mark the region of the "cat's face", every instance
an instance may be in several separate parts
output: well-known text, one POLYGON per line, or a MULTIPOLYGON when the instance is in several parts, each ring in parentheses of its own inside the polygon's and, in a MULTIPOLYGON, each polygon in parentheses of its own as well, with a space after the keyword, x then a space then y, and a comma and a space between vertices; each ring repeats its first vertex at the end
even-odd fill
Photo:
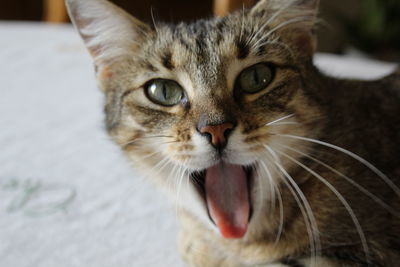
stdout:
POLYGON ((262 1, 252 10, 235 13, 227 17, 174 26, 156 23, 152 28, 130 17, 106 1, 100 0, 89 0, 84 3, 70 1, 70 12, 96 62, 99 83, 107 97, 106 113, 109 132, 131 160, 134 166, 146 173, 149 179, 160 185, 176 199, 177 204, 190 211, 213 229, 215 224, 224 237, 242 237, 249 231, 257 228, 257 218, 271 207, 268 203, 276 197, 274 193, 282 178, 277 174, 280 167, 290 168, 290 162, 282 159, 274 150, 290 152, 285 146, 295 147, 301 145, 281 135, 314 136, 310 126, 319 114, 319 108, 305 95, 302 68, 310 62, 313 51, 311 28, 315 18, 315 1, 300 4, 292 1, 270 1, 262 1))

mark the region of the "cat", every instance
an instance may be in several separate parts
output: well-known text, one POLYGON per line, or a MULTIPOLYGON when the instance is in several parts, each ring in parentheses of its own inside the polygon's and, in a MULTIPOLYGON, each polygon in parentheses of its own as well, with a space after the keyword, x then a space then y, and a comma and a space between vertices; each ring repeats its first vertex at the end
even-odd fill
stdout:
POLYGON ((252 8, 238 11, 227 16, 174 25, 159 23, 147 25, 106 0, 66 0, 69 14, 94 60, 99 87, 105 93, 106 130, 138 170, 175 201, 182 228, 179 238, 179 249, 187 265, 201 267, 230 266, 400 266, 400 69, 380 80, 372 81, 341 80, 323 75, 313 64, 313 55, 316 49, 315 32, 319 2, 315 0, 261 0, 252 8))

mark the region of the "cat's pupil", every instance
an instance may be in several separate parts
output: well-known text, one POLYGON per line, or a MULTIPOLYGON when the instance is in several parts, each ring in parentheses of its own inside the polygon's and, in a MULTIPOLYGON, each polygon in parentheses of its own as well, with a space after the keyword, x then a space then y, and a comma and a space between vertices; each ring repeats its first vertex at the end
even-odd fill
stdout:
POLYGON ((257 85, 260 83, 259 78, 259 74, 257 68, 254 72, 253 79, 254 77, 254 84, 257 85))
POLYGON ((273 74, 272 70, 270 66, 266 64, 261 63, 250 67, 244 70, 239 76, 238 85, 240 89, 247 93, 256 93, 264 89, 272 82, 273 74))
POLYGON ((162 89, 164 100, 167 100, 168 99, 168 95, 166 94, 168 94, 165 84, 162 84, 162 89))
POLYGON ((146 96, 153 102, 159 105, 168 106, 173 106, 179 103, 182 99, 184 95, 182 87, 174 81, 170 80, 159 79, 153 80, 147 83, 147 86, 145 86, 146 96))

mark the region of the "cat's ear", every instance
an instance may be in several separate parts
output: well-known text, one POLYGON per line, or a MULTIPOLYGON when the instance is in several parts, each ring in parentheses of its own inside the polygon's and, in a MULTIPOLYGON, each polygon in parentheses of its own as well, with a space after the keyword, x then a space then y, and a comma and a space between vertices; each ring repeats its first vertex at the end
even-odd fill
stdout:
POLYGON ((152 31, 150 27, 136 19, 120 8, 105 0, 66 0, 67 7, 71 20, 79 32, 95 61, 97 67, 108 64, 121 57, 138 47, 142 38, 147 34, 152 31))
POLYGON ((317 47, 317 43, 315 33, 316 24, 318 20, 318 13, 320 0, 260 0, 257 5, 253 7, 250 14, 253 16, 264 17, 273 31, 279 32, 282 39, 291 44, 291 47, 295 49, 299 56, 311 58, 317 47))
POLYGON ((252 8, 252 12, 259 12, 266 9, 271 10, 277 10, 291 8, 302 8, 305 10, 316 12, 318 11, 320 0, 261 0, 252 8))

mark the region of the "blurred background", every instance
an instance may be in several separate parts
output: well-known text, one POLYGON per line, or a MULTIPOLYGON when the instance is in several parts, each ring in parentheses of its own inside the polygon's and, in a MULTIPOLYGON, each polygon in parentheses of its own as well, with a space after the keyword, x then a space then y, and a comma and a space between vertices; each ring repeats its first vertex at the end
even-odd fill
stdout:
MULTIPOLYGON (((319 32, 319 51, 339 54, 354 53, 388 61, 400 62, 400 0, 321 0, 320 16, 322 20, 319 32)), ((204 17, 208 17, 215 13, 222 15, 227 11, 231 11, 240 7, 244 4, 250 6, 258 0, 203 0, 199 1, 173 0, 164 1, 158 0, 135 1, 131 0, 112 0, 117 4, 127 10, 135 16, 145 21, 151 22, 151 10, 153 10, 155 19, 168 22, 189 21, 204 17)), ((17 20, 64 22, 68 20, 62 12, 63 0, 0 0, 1 4, 0 15, 0 20, 17 20)))

